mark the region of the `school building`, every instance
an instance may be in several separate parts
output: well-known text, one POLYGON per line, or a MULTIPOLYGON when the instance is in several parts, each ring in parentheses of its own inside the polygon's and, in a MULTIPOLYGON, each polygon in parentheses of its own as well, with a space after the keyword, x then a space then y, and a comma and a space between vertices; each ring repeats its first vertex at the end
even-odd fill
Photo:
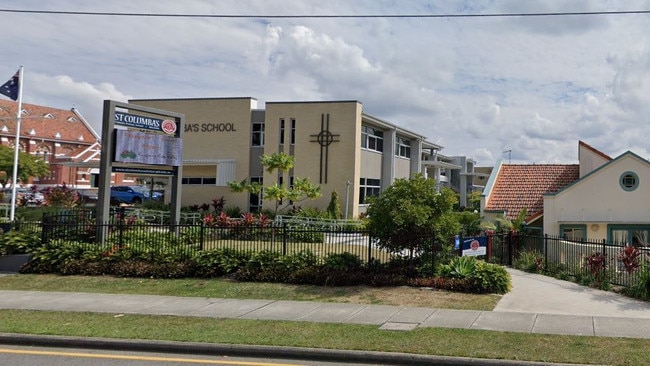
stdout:
MULTIPOLYGON (((295 206, 326 208, 334 191, 338 194, 344 216, 354 218, 366 211, 366 197, 376 195, 399 178, 407 178, 419 173, 438 179, 444 176, 445 171, 462 170, 460 165, 445 160, 440 151, 443 147, 429 141, 422 135, 365 113, 361 101, 318 101, 266 102, 264 109, 258 108, 256 98, 238 98, 152 99, 131 99, 128 103, 184 114, 182 200, 182 206, 209 203, 216 198, 224 197, 226 206, 237 206, 246 212, 274 206, 274 202, 265 202, 255 195, 231 192, 227 182, 247 180, 261 183, 265 186, 275 183, 291 184, 294 177, 309 178, 311 182, 321 186, 322 195, 319 199, 295 202, 295 206), (266 172, 260 163, 260 155, 281 152, 295 156, 295 167, 283 175, 266 172)), ((471 189, 471 178, 461 190, 471 189)))

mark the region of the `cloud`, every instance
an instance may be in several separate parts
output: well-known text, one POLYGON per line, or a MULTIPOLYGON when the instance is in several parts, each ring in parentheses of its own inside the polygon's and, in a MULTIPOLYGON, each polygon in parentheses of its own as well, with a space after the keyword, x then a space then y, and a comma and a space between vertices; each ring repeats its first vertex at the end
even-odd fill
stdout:
MULTIPOLYGON (((6 38, 12 40, 12 47, 4 47, 0 75, 10 76, 18 65, 26 65, 25 101, 60 108, 76 107, 96 127, 100 124, 103 99, 127 100, 134 98, 253 97, 263 101, 360 100, 367 113, 427 136, 429 140, 445 147, 444 155, 468 155, 483 165, 490 165, 507 150, 512 150, 512 162, 577 162, 577 140, 582 140, 612 156, 632 148, 641 156, 649 155, 650 125, 642 123, 650 111, 645 99, 650 91, 650 52, 645 42, 650 26, 645 16, 579 16, 561 17, 417 19, 358 18, 332 19, 291 18, 217 19, 39 15, 0 13, 6 38)), ((119 0, 109 2, 68 0, 49 2, 22 0, 20 7, 35 9, 173 13, 237 14, 408 14, 495 13, 623 10, 622 5, 607 0, 577 1, 506 0, 428 1, 361 0, 355 1, 205 1, 159 2, 151 9, 138 2, 119 0)), ((646 0, 625 1, 625 10, 648 8, 646 0)))
POLYGON ((37 104, 39 100, 48 100, 48 106, 63 109, 69 109, 73 107, 77 109, 98 133, 101 133, 103 102, 105 100, 114 100, 122 102, 126 102, 133 97, 120 92, 113 84, 105 82, 94 85, 87 82, 83 82, 75 81, 72 77, 64 75, 50 76, 38 73, 31 73, 26 78, 26 82, 24 88, 24 98, 25 102, 37 104))

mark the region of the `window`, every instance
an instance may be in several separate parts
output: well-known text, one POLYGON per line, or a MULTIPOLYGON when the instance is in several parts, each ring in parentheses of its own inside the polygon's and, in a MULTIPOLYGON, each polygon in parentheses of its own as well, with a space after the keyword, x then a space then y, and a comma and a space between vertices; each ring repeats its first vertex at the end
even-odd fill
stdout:
POLYGON ((283 145, 284 143, 285 125, 285 121, 284 119, 280 119, 280 132, 279 141, 280 145, 283 145))
POLYGON ((291 125, 291 131, 290 144, 295 144, 296 137, 295 135, 296 125, 296 121, 295 119, 291 119, 290 121, 291 125))
POLYGON ((360 178, 360 187, 359 204, 365 204, 368 197, 377 196, 379 195, 381 187, 380 186, 380 179, 364 178, 360 178))
POLYGON ((580 241, 586 239, 586 225, 560 225, 561 236, 565 239, 569 240, 580 241))
POLYGON ((216 183, 216 177, 185 177, 181 179, 181 184, 188 185, 215 185, 216 183))
POLYGON ((362 126, 361 135, 361 146, 366 149, 381 152, 383 152, 383 131, 367 126, 362 126))
POLYGON ((609 241, 621 245, 631 245, 637 247, 648 247, 650 244, 648 240, 650 237, 650 226, 646 225, 611 225, 608 227, 609 231, 609 241))
POLYGON ((265 126, 263 122, 254 122, 252 125, 252 141, 251 146, 264 146, 264 134, 265 126))
POLYGON ((627 171, 622 174, 619 179, 619 183, 622 188, 626 191, 633 191, 638 187, 639 183, 639 179, 638 175, 633 172, 629 171, 627 171))
MULTIPOLYGON (((262 208, 262 195, 260 191, 260 195, 251 193, 249 195, 249 212, 257 212, 261 210, 262 208)), ((256 183, 263 184, 263 178, 261 177, 251 177, 250 180, 251 183, 256 183)))
POLYGON ((410 140, 405 139, 403 138, 397 137, 396 141, 395 150, 395 155, 400 157, 409 158, 410 158, 411 152, 410 140))

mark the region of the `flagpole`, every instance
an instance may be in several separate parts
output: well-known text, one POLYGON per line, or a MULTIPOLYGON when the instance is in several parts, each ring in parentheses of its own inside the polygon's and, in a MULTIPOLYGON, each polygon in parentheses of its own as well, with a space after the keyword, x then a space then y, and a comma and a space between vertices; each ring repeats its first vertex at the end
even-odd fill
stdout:
POLYGON ((15 218, 15 214, 17 190, 17 179, 20 145, 20 136, 22 108, 23 77, 23 71, 24 67, 21 65, 19 70, 18 87, 18 93, 17 102, 18 104, 16 120, 16 135, 14 144, 15 146, 13 170, 12 183, 12 195, 11 202, 10 221, 13 222, 15 218))

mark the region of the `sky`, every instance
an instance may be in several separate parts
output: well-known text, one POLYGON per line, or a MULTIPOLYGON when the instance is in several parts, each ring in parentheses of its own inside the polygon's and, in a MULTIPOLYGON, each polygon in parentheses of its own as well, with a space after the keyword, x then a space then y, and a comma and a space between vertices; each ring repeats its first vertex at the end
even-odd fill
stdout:
POLYGON ((386 15, 571 13, 650 10, 650 0, 453 0, 183 0, 54 0, 0 0, 1 40, 0 84, 11 77, 22 64, 24 68, 23 102, 63 109, 76 108, 100 135, 103 99, 126 102, 130 99, 254 97, 262 109, 265 102, 355 100, 362 102, 364 112, 422 135, 444 147, 441 153, 448 156, 463 155, 474 159, 478 166, 493 166, 498 161, 529 164, 577 164, 579 140, 613 157, 629 150, 645 158, 650 158, 650 14, 584 15, 524 17, 346 17, 342 18, 276 17, 282 15, 386 15), (159 17, 20 13, 1 11, 12 10, 172 14, 237 15, 258 17, 159 17))

